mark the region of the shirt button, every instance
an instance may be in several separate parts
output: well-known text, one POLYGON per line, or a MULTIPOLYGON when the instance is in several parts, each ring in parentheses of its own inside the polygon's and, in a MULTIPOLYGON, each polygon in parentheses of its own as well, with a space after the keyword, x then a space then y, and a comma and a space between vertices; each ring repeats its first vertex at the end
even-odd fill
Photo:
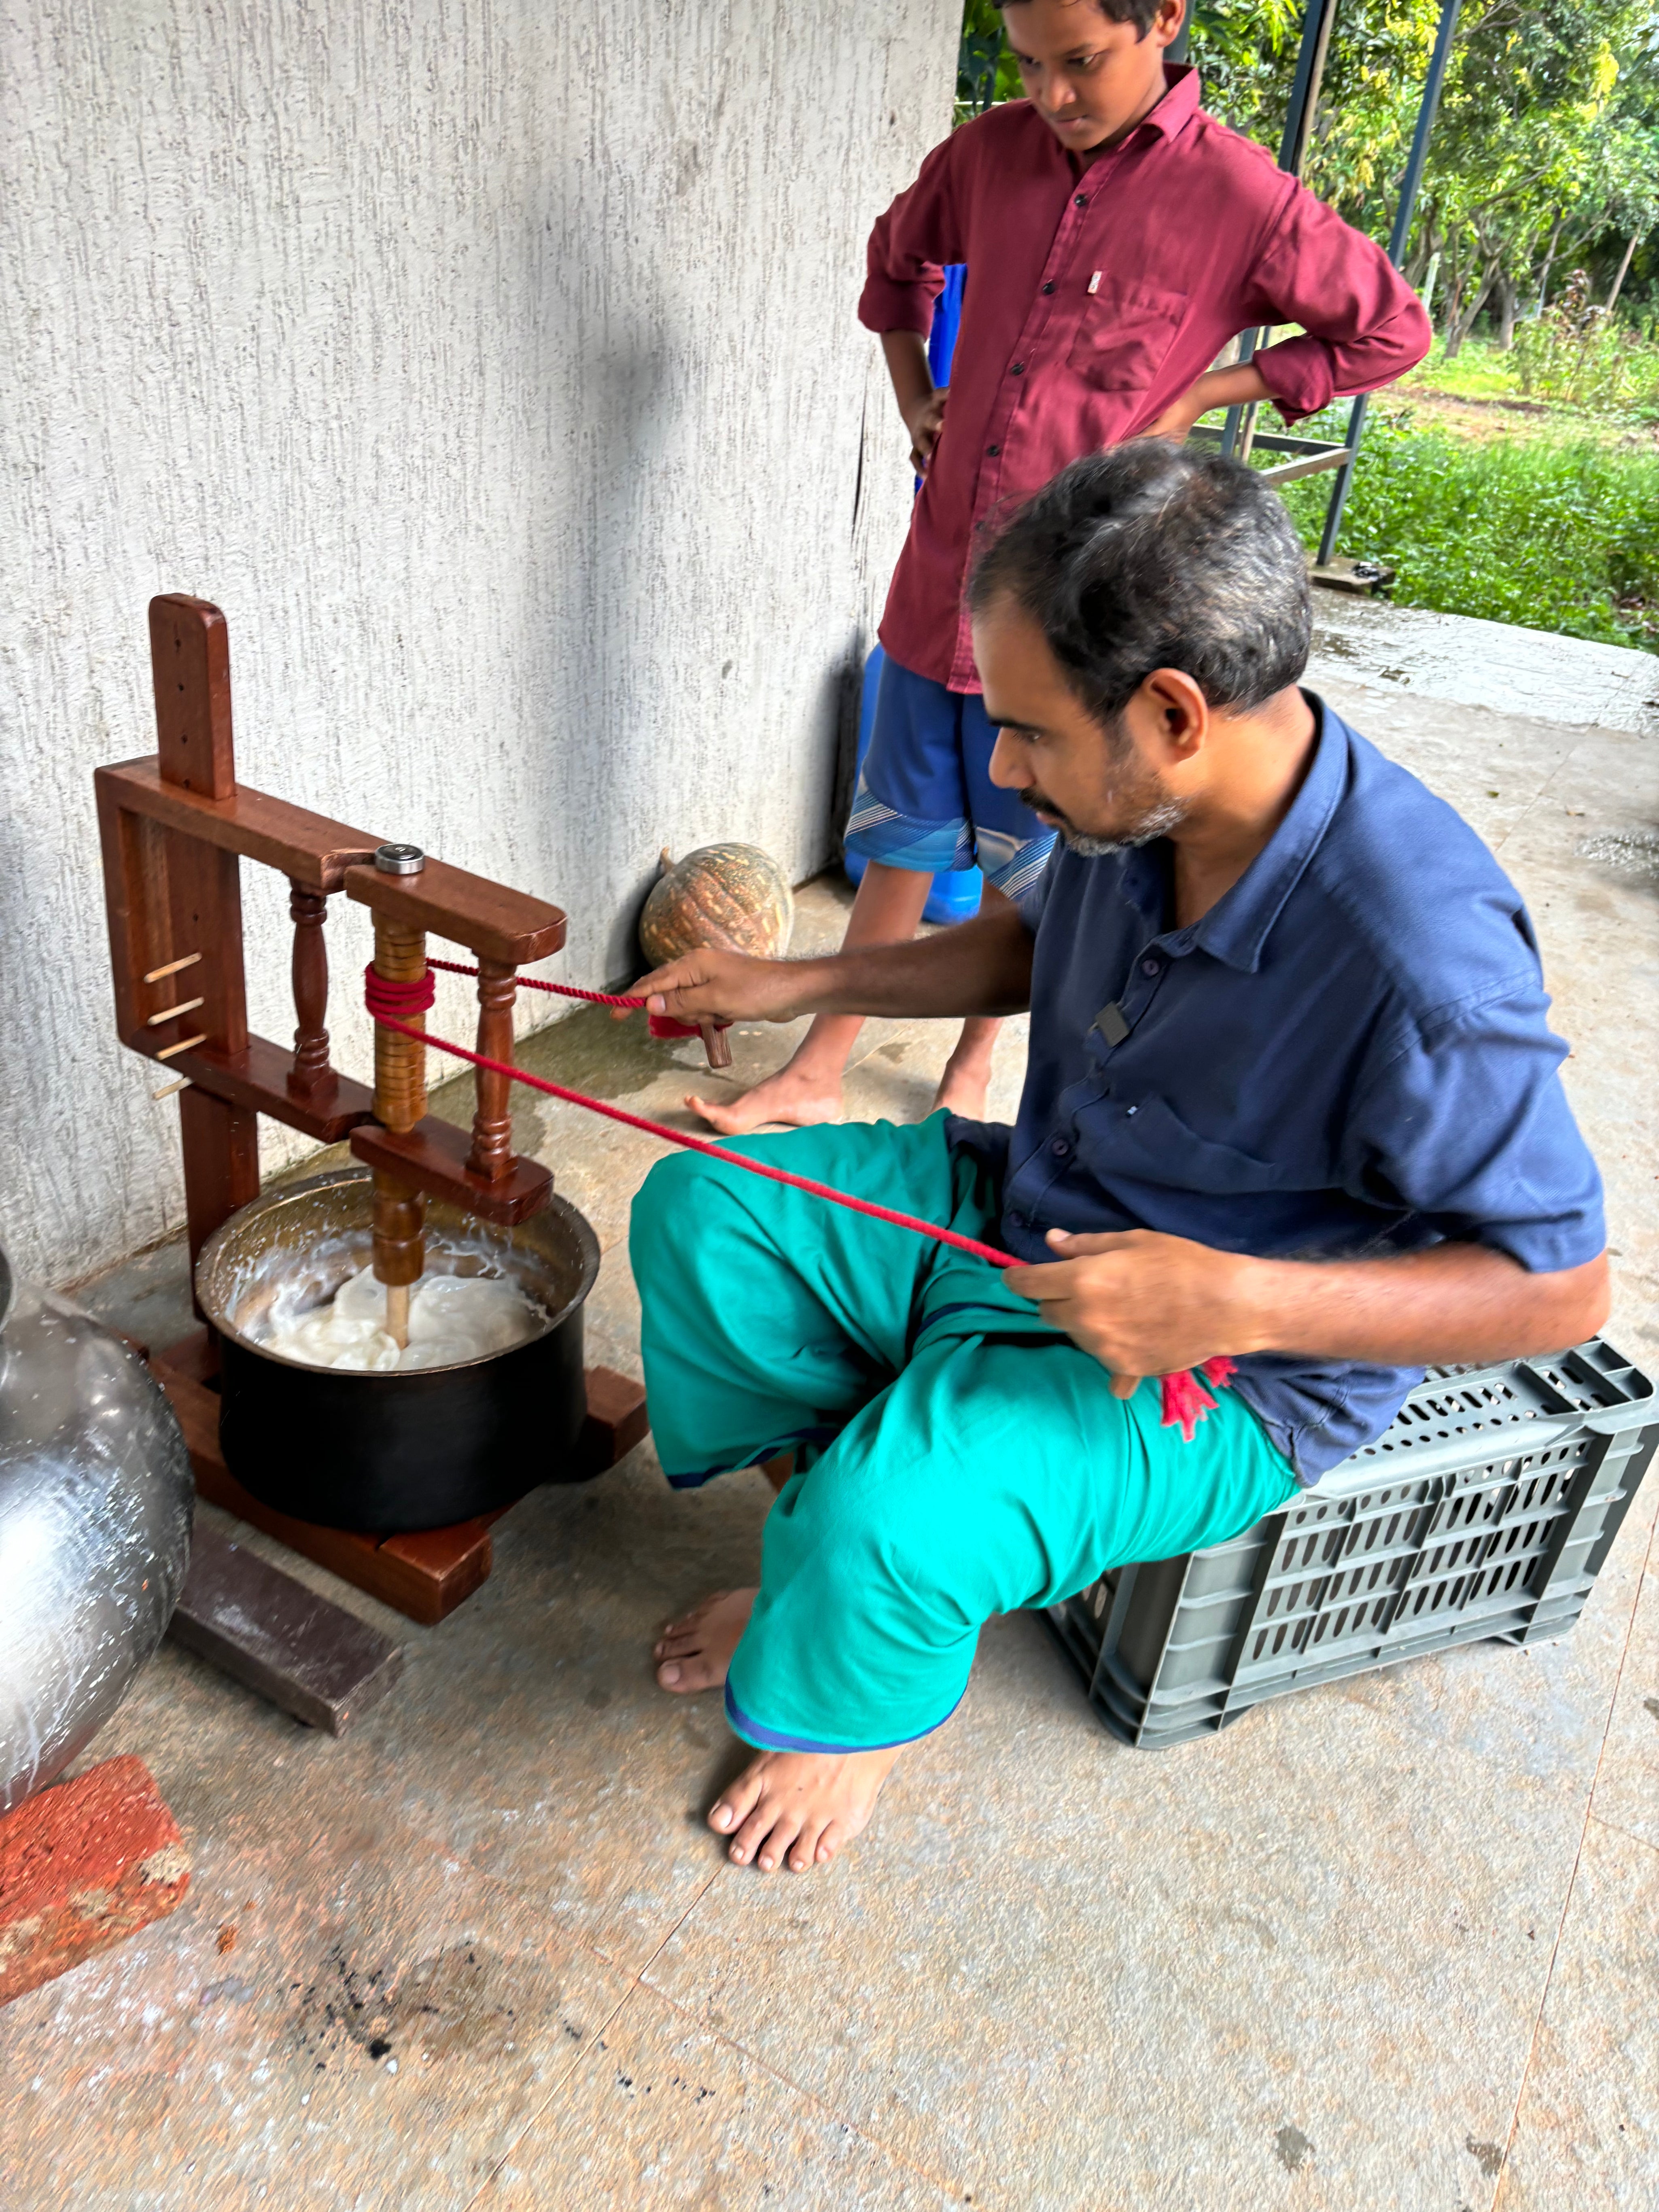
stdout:
POLYGON ((1088 204, 1086 196, 1080 193, 1074 197, 1074 205, 1080 209, 1085 207, 1088 204))
POLYGON ((993 444, 987 447, 988 456, 992 457, 1000 456, 1000 444, 993 444))
POLYGON ((1026 1224, 1026 1218, 1022 1212, 1016 1210, 1010 1210, 1006 1217, 1009 1226, 1015 1229, 1023 1228, 1026 1224))
POLYGON ((1041 292, 1044 295, 1051 295, 1055 288, 1052 280, 1042 283, 1041 287, 1041 292))
POLYGON ((1012 366, 1011 374, 1017 376, 1023 374, 1024 369, 1024 363, 1018 362, 1012 366))
POLYGON ((1161 972, 1161 963, 1157 957, 1148 957, 1141 963, 1142 974, 1149 977, 1154 977, 1161 972))
POLYGON ((1056 1137, 1052 1142, 1050 1149, 1054 1157, 1063 1158, 1068 1156, 1071 1150, 1068 1141, 1062 1137, 1056 1137))

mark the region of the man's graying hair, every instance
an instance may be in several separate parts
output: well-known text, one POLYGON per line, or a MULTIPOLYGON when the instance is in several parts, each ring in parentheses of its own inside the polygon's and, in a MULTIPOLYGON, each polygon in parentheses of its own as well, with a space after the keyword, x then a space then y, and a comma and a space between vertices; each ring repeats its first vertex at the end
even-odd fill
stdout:
POLYGON ((975 614, 1006 595, 1036 621, 1071 686, 1091 715, 1109 730, 1146 675, 1163 666, 1192 677, 1212 707, 1249 711, 1300 678, 1310 648, 1311 611, 1305 556, 1288 513, 1276 494, 1249 467, 1216 453, 1140 440, 1073 462, 1018 511, 976 563, 968 584, 969 609, 975 614))

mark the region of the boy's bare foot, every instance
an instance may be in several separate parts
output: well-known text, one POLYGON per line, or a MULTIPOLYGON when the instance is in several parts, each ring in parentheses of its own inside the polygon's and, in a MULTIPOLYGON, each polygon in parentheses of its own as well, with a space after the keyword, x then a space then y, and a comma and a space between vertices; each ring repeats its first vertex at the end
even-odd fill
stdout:
POLYGON ((728 1856, 740 1865, 754 1861, 768 1872, 787 1861, 793 1871, 805 1871, 827 1862, 867 1825, 881 1788, 899 1753, 897 1746, 878 1750, 842 1753, 763 1752, 722 1794, 708 1814, 710 1827, 731 1838, 728 1856))
POLYGON ((839 1121, 843 1106, 839 1070, 830 1073, 797 1058, 737 1099, 726 1103, 688 1093, 683 1103, 723 1136, 747 1134, 766 1124, 805 1127, 839 1121))
POLYGON ((732 1657, 745 1628, 758 1592, 753 1588, 714 1593, 683 1618, 669 1624, 653 1651, 659 1686, 681 1694, 723 1686, 732 1657))
POLYGON ((985 1118, 995 1042, 1000 1022, 991 1018, 974 1018, 966 1022, 937 1089, 933 1111, 943 1109, 975 1121, 985 1118))
POLYGON ((989 1069, 958 1069, 953 1061, 947 1065, 936 1091, 932 1111, 944 1109, 969 1120, 982 1121, 986 1116, 988 1100, 989 1069))

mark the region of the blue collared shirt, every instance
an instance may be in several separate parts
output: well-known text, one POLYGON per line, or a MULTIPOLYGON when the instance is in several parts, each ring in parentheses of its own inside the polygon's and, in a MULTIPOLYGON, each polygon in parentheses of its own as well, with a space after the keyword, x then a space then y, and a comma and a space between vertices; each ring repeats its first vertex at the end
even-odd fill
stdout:
MULTIPOLYGON (((1030 1260, 1051 1258, 1043 1231, 1152 1229, 1237 1253, 1310 1260, 1385 1255, 1449 1239, 1490 1245, 1534 1272, 1567 1269, 1595 1259, 1605 1244, 1600 1176, 1569 1109, 1557 1072, 1566 1048, 1550 1030, 1536 941, 1524 904, 1486 847, 1456 813, 1309 694, 1319 729, 1313 760, 1282 824, 1240 879, 1195 925, 1176 928, 1168 842, 1091 860, 1060 848, 1021 910, 1036 935, 1028 1074, 1014 1130, 957 1121, 952 1140, 1006 1158, 1001 1233, 1009 1249, 1030 1260)), ((1382 1431, 1423 1371, 1337 1359, 1255 1353, 1241 1360, 1234 1383, 1306 1484, 1382 1431)))

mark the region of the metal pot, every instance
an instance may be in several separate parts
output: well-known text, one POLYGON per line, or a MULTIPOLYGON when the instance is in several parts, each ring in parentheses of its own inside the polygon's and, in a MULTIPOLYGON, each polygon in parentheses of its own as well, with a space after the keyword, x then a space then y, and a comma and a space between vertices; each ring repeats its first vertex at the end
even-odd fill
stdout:
POLYGON ((290 1312, 323 1304, 372 1258, 372 1171, 352 1164, 264 1194, 229 1218, 205 1243, 196 1271, 198 1304, 221 1335, 221 1447, 229 1473, 265 1505, 311 1522, 370 1533, 410 1532, 448 1524, 507 1505, 537 1484, 584 1480, 591 1472, 574 1450, 586 1415, 581 1311, 599 1267, 597 1239, 581 1213, 555 1194, 532 1218, 511 1229, 485 1222, 440 1199, 426 1201, 426 1264, 429 1272, 507 1275, 541 1316, 538 1334, 509 1351, 448 1366, 392 1373, 317 1368, 275 1354, 259 1340, 279 1291, 290 1312))
POLYGON ((188 1560, 193 1485, 183 1437, 163 1392, 131 1347, 90 1316, 13 1276, 0 1253, 0 1814, 60 1774, 115 1711, 134 1676, 160 1644, 182 1585, 188 1560))

